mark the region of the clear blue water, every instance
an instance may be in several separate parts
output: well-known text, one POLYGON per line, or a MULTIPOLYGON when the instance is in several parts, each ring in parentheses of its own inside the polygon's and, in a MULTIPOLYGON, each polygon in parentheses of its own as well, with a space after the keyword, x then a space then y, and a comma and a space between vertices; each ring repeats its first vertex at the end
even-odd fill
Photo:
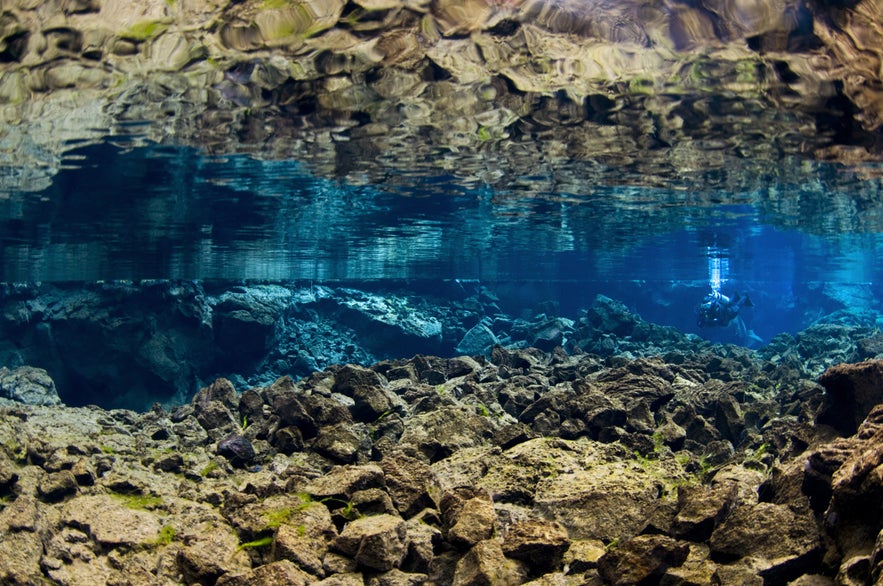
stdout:
POLYGON ((12 191, 0 200, 0 282, 83 282, 149 279, 380 284, 430 291, 438 281, 476 281, 496 289, 504 309, 514 312, 547 299, 558 303, 562 314, 573 315, 599 292, 620 300, 648 320, 721 341, 740 341, 727 331, 696 327, 695 306, 710 287, 709 251, 726 261, 721 291, 749 295, 755 305, 741 313, 747 325, 765 342, 780 332, 797 332, 821 316, 839 309, 876 312, 880 303, 882 225, 875 214, 878 180, 835 165, 814 162, 811 174, 802 169, 799 181, 789 182, 787 169, 749 177, 743 193, 681 185, 674 177, 670 186, 596 185, 539 191, 532 187, 465 186, 452 174, 414 178, 391 177, 388 184, 364 185, 317 176, 296 160, 266 161, 243 155, 207 156, 192 148, 151 145, 123 150, 105 141, 69 152, 70 165, 55 176, 51 186, 40 193, 12 191), (843 211, 843 200, 855 202, 855 209, 843 211))

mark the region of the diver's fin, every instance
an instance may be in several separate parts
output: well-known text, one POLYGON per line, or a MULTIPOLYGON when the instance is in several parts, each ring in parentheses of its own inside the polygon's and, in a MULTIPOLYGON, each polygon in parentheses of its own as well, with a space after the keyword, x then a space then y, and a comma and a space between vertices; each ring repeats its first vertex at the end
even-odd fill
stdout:
POLYGON ((746 330, 746 335, 749 340, 756 342, 761 345, 763 345, 765 341, 752 330, 748 329, 750 330, 746 330))

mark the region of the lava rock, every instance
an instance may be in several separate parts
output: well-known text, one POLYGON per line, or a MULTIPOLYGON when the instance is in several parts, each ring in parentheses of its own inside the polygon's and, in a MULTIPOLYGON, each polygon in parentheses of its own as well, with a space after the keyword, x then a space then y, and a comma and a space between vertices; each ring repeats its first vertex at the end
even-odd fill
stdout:
POLYGON ((247 466, 255 457, 255 451, 251 442, 245 437, 239 434, 235 434, 229 436, 218 443, 217 449, 217 453, 227 458, 234 466, 247 466))

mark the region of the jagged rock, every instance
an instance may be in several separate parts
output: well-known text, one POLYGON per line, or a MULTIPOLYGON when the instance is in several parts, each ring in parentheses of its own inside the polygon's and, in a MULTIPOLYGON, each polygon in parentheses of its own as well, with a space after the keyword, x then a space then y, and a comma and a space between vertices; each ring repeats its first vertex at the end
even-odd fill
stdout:
POLYGON ((407 527, 404 521, 397 516, 384 514, 357 519, 348 523, 333 544, 335 549, 353 558, 358 565, 375 570, 385 571, 399 567, 407 552, 407 527))
POLYGON ((443 407, 431 412, 419 413, 406 428, 400 440, 400 445, 407 446, 415 451, 415 455, 423 456, 431 462, 446 456, 461 448, 479 445, 484 439, 493 436, 494 423, 488 418, 477 414, 472 410, 459 407, 443 407))
POLYGON ((383 472, 386 486, 396 508, 404 518, 410 518, 425 508, 433 506, 432 500, 429 494, 429 488, 433 480, 433 474, 431 469, 424 461, 399 453, 395 453, 379 461, 383 472))
POLYGON ((157 539, 161 526, 157 516, 147 511, 130 509, 116 502, 109 496, 81 496, 67 502, 62 510, 61 521, 66 525, 83 529, 90 537, 103 546, 143 546, 151 544, 157 539))
POLYGON ((14 532, 21 532, 23 531, 34 532, 38 531, 38 512, 37 503, 34 497, 26 495, 20 495, 0 511, 0 530, 14 532))
POLYGON ((542 574, 554 569, 561 563, 563 554, 571 544, 566 531, 559 523, 537 520, 528 520, 515 523, 507 529, 502 546, 504 554, 509 558, 520 560, 530 567, 533 575, 542 574))
POLYGON ((455 348, 457 352, 466 355, 473 356, 485 354, 494 346, 500 343, 494 333, 483 323, 479 323, 468 330, 455 348))
POLYGON ((379 386, 364 386, 353 391, 354 405, 352 409, 353 418, 357 421, 372 423, 383 417, 396 413, 405 413, 405 406, 401 399, 394 393, 379 386))
MULTIPOLYGON (((326 552, 328 547, 324 540, 316 539, 312 528, 304 524, 295 525, 291 523, 285 523, 280 525, 275 535, 273 547, 273 557, 278 560, 289 560, 313 576, 321 578, 325 576, 322 559, 326 552)), ((331 522, 330 514, 328 518, 329 526, 331 522)))
POLYGON ((306 437, 312 437, 316 435, 318 428, 315 421, 306 407, 293 391, 288 391, 275 394, 272 403, 273 411, 279 418, 280 422, 280 426, 293 426, 297 428, 298 433, 306 437))
MULTIPOLYGON (((816 452, 832 454, 832 458, 826 462, 828 469, 837 466, 831 476, 830 491, 831 497, 825 512, 826 528, 837 544, 839 550, 845 559, 867 554, 873 547, 883 526, 878 520, 870 518, 866 513, 871 505, 883 491, 883 485, 879 478, 879 470, 883 462, 883 404, 874 407, 859 428, 857 435, 850 439, 829 444, 830 449, 816 452)), ((810 459, 811 464, 824 470, 817 460, 810 459)))
POLYGON ((367 583, 370 586, 421 586, 426 583, 428 576, 425 574, 404 572, 397 569, 393 569, 376 576, 371 577, 367 583))
POLYGON ((459 501, 459 497, 444 495, 441 506, 442 512, 450 526, 447 532, 447 540, 454 544, 465 549, 473 546, 480 541, 490 539, 495 532, 496 524, 496 515, 494 511, 493 504, 487 496, 477 496, 455 503, 449 501, 459 501), (456 508, 456 512, 448 512, 452 508, 456 508))
POLYGON ((682 486, 678 488, 678 511, 671 525, 671 532, 674 537, 685 540, 697 542, 704 542, 708 540, 714 529, 729 513, 736 501, 736 485, 732 483, 726 483, 712 490, 702 486, 682 486))
POLYGON ((844 435, 851 435, 855 433, 859 425, 868 415, 873 407, 883 400, 883 361, 871 360, 857 364, 842 364, 828 368, 819 378, 819 382, 826 390, 826 403, 817 419, 817 423, 832 425, 844 435))
POLYGON ((373 464, 337 466, 327 474, 310 482, 304 489, 306 493, 317 499, 332 498, 338 498, 346 500, 357 491, 384 486, 384 473, 382 468, 373 464))
POLYGON ((526 571, 520 563, 505 558, 500 542, 496 540, 485 540, 477 543, 457 562, 453 580, 453 586, 465 586, 475 584, 509 586, 523 583, 527 575, 526 571))
POLYGON ((435 560, 436 547, 442 542, 442 532, 437 528, 429 524, 420 517, 416 517, 407 521, 408 551, 402 563, 402 569, 412 572, 423 573, 429 573, 435 560))
POLYGON ((193 583, 215 583, 222 575, 229 574, 234 575, 250 571, 250 562, 246 553, 240 549, 237 537, 229 526, 222 525, 216 520, 208 519, 196 525, 185 537, 185 544, 178 550, 177 559, 179 570, 184 579, 193 583))
POLYGON ((40 563, 44 548, 40 535, 30 531, 6 531, 0 528, 0 570, 0 581, 9 584, 39 584, 44 578, 40 563))
POLYGON ((61 403, 54 381, 44 369, 26 366, 22 366, 11 370, 4 366, 0 368, 0 396, 27 404, 38 405, 57 405, 61 403))
POLYGON ((776 580, 792 579, 810 570, 818 563, 821 545, 819 532, 814 519, 808 511, 793 511, 787 507, 770 503, 759 503, 755 505, 744 505, 736 507, 723 523, 714 530, 709 541, 713 559, 728 561, 749 557, 765 560, 769 564, 760 571, 765 579, 776 580))
POLYGON ((305 586, 314 583, 314 578, 289 560, 281 560, 266 564, 247 572, 238 574, 221 576, 215 583, 219 586, 305 586))
POLYGON ((237 434, 233 434, 218 443, 217 450, 218 454, 224 456, 235 465, 242 466, 248 465, 255 458, 255 450, 250 441, 244 436, 237 434))
POLYGON ((371 445, 370 431, 365 424, 338 424, 321 428, 316 438, 312 444, 312 449, 333 461, 340 464, 363 462, 369 460, 371 445))
POLYGON ((688 559, 690 545, 663 535, 639 535, 620 544, 601 557, 598 562, 599 573, 611 584, 620 585, 646 583, 660 578, 669 568, 680 566, 688 559))
POLYGON ((69 470, 63 470, 49 474, 38 486, 38 493, 42 499, 48 502, 54 502, 76 493, 78 484, 75 475, 69 470))

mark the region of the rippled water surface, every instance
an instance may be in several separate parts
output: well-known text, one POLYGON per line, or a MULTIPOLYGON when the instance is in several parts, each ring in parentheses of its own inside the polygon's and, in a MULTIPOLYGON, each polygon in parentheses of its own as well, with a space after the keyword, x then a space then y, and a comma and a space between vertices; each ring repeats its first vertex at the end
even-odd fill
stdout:
POLYGON ((529 305, 547 297, 558 301, 564 311, 576 311, 598 292, 622 299, 648 319, 695 330, 693 306, 718 278, 725 293, 749 293, 756 305, 747 315, 762 338, 805 327, 812 318, 836 309, 877 310, 882 262, 878 259, 883 225, 878 215, 876 167, 852 168, 798 160, 800 181, 790 181, 788 168, 758 168, 744 193, 682 185, 675 176, 664 186, 544 183, 540 177, 509 178, 506 188, 462 182, 453 169, 413 178, 389 176, 389 183, 360 184, 357 176, 338 179, 317 176, 305 165, 293 160, 263 160, 245 155, 207 156, 192 148, 148 144, 124 149, 108 140, 73 150, 47 190, 9 193, 0 202, 0 280, 7 282, 169 279, 272 282, 425 283, 454 279, 492 284, 511 299, 529 305), (713 258, 722 259, 723 274, 711 275, 713 258))

